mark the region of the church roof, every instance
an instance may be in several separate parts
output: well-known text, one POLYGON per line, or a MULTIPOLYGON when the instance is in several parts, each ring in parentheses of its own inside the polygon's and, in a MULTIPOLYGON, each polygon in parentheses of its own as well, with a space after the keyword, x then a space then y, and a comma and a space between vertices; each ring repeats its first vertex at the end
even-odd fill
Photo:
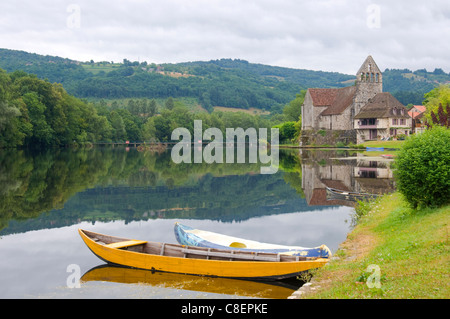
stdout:
POLYGON ((356 86, 349 86, 351 87, 338 88, 340 89, 332 88, 322 88, 308 89, 311 96, 314 106, 323 106, 328 107, 320 115, 328 115, 341 114, 346 108, 352 104, 354 95, 356 91, 356 86))
POLYGON ((336 97, 338 89, 322 88, 310 88, 308 90, 311 96, 313 103, 314 106, 329 106, 332 104, 336 97))
POLYGON ((339 89, 333 102, 328 108, 321 113, 321 115, 335 115, 340 114, 346 109, 353 103, 353 99, 356 91, 356 87, 354 86, 349 86, 351 87, 347 87, 339 89))
POLYGON ((354 118, 356 119, 363 118, 408 118, 410 117, 407 112, 407 110, 397 99, 387 92, 377 94, 371 99, 367 103, 354 118))

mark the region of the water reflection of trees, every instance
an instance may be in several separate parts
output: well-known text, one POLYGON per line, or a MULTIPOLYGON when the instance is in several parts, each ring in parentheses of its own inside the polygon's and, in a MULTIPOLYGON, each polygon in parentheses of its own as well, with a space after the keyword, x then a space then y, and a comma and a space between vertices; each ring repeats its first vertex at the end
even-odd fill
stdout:
MULTIPOLYGON (((280 169, 286 169, 286 173, 271 175, 260 175, 260 164, 176 164, 171 161, 170 152, 161 153, 139 152, 135 149, 113 148, 94 148, 86 150, 55 149, 35 154, 14 150, 0 152, 0 229, 4 229, 12 219, 19 221, 34 219, 46 212, 64 209, 64 217, 50 223, 57 225, 71 224, 75 220, 108 220, 117 218, 127 220, 173 216, 187 216, 191 218, 211 217, 212 211, 216 214, 215 218, 232 218, 230 214, 241 213, 240 218, 247 218, 253 214, 264 214, 276 207, 286 206, 287 201, 301 198, 295 192, 302 194, 300 160, 297 152, 280 153, 280 169), (266 207, 268 211, 258 211, 262 207, 266 207)), ((32 222, 39 223, 49 223, 41 218, 32 222)), ((298 205, 298 201, 287 209, 291 210, 298 205)), ((49 218, 56 218, 54 213, 49 218)))

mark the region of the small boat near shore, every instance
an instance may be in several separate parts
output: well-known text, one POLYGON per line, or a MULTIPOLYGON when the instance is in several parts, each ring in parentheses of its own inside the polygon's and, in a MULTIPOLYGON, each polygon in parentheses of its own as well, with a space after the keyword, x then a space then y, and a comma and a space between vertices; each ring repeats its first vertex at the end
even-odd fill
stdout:
POLYGON ((272 244, 234 237, 226 235, 193 228, 179 223, 175 223, 174 230, 177 240, 180 244, 192 246, 222 249, 230 249, 242 251, 254 252, 277 253, 286 255, 310 257, 330 258, 332 254, 329 248, 325 245, 311 248, 296 246, 289 246, 272 244))
POLYGON ((373 199, 378 197, 380 195, 364 193, 352 192, 326 187, 327 197, 328 200, 341 200, 354 201, 358 201, 368 199, 373 199))
POLYGON ((329 261, 325 258, 317 258, 294 256, 272 253, 245 252, 241 251, 196 247, 174 244, 138 240, 123 238, 100 234, 85 230, 79 229, 79 234, 84 242, 95 255, 109 264, 153 271, 157 271, 205 276, 259 280, 279 280, 298 276, 310 270, 322 267, 329 261))

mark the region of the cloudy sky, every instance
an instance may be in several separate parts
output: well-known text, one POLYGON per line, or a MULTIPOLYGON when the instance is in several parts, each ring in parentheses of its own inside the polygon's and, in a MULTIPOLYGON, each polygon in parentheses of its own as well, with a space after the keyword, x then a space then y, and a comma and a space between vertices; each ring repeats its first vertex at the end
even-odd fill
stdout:
POLYGON ((450 1, 446 0, 394 0, 170 0, 65 0, 61 1, 39 0, 0 1, 0 47, 48 55, 55 55, 82 61, 121 61, 126 58, 132 61, 143 61, 159 63, 170 63, 228 58, 239 58, 251 62, 302 69, 333 71, 354 74, 367 56, 372 55, 380 68, 407 68, 414 70, 425 68, 429 71, 439 68, 450 73, 450 1))

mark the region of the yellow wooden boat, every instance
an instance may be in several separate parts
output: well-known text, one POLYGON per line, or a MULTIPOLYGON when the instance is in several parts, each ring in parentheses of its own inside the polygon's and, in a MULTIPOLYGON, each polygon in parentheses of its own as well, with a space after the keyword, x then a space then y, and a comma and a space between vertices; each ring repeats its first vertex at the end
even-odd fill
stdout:
POLYGON ((329 259, 308 257, 292 256, 273 253, 262 253, 188 246, 182 245, 128 239, 105 235, 79 229, 79 233, 85 243, 94 254, 107 263, 147 270, 217 277, 265 280, 279 280, 297 276, 312 269, 320 268, 327 263, 329 259))

